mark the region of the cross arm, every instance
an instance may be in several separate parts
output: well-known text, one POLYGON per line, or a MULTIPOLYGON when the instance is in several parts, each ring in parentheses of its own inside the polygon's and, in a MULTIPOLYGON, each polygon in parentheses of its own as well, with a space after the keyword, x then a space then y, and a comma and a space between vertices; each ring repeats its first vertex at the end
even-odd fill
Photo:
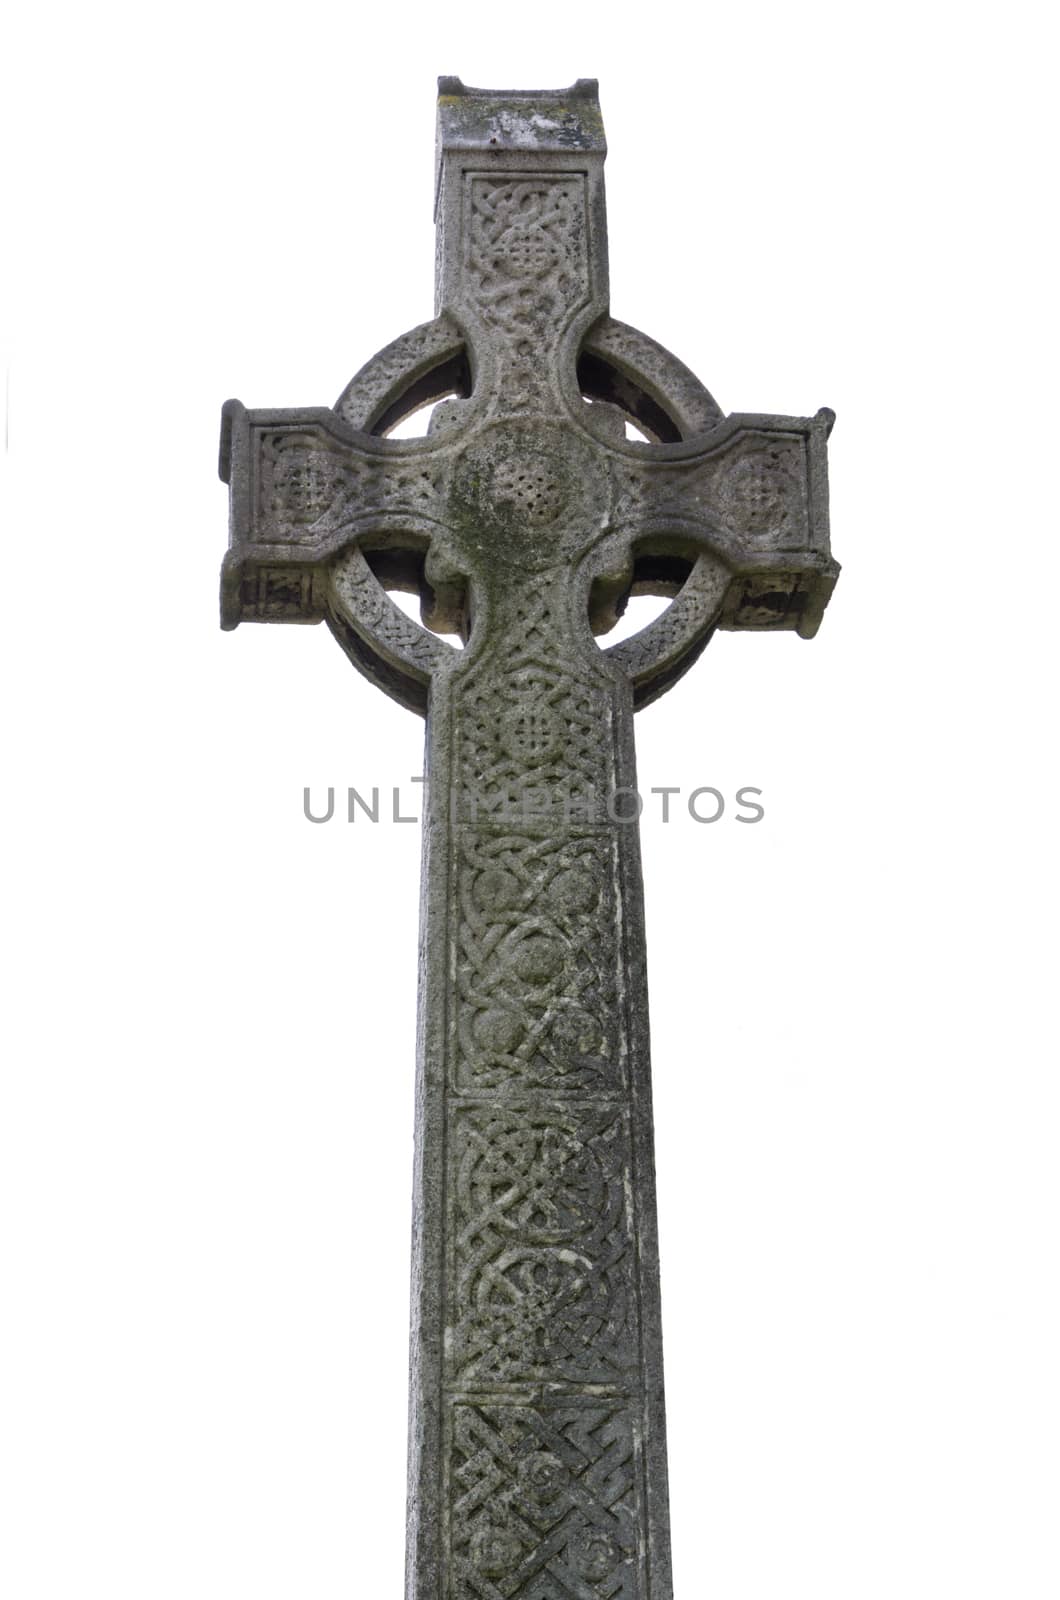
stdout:
POLYGON ((602 562, 591 613, 595 631, 605 632, 631 592, 673 597, 671 606, 649 626, 604 653, 629 676, 638 709, 659 697, 692 666, 717 628, 745 631, 796 631, 803 639, 814 636, 840 570, 829 550, 826 443, 835 415, 825 408, 809 419, 737 413, 683 444, 624 445, 613 470, 616 486, 612 548, 626 551, 624 562, 608 573, 602 562))
POLYGON ((623 471, 614 522, 649 572, 651 557, 683 557, 689 562, 708 552, 731 574, 717 624, 728 629, 793 630, 806 639, 814 636, 840 569, 829 550, 826 443, 835 415, 823 409, 810 419, 736 413, 705 437, 676 446, 633 446, 623 471))
POLYGON ((349 657, 362 672, 409 708, 424 712, 430 675, 454 648, 410 619, 391 600, 386 588, 421 589, 424 556, 440 515, 444 450, 422 441, 390 442, 356 430, 329 408, 249 409, 234 399, 223 407, 219 470, 230 491, 229 547, 222 565, 221 626, 230 630, 243 621, 327 623, 349 657))

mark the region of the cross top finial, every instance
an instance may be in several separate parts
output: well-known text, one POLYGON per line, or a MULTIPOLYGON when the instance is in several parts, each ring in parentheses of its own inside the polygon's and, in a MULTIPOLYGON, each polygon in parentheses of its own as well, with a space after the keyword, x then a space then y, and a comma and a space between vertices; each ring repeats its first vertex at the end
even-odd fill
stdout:
POLYGON ((466 87, 458 76, 443 76, 438 79, 437 159, 439 168, 446 154, 474 151, 490 153, 513 149, 559 153, 584 152, 607 153, 596 79, 579 79, 568 88, 555 90, 490 90, 466 87))

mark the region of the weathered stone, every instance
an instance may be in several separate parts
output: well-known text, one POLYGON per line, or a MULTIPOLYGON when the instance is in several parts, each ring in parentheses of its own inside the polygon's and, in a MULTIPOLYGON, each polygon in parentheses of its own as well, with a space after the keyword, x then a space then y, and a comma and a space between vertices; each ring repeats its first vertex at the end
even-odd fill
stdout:
POLYGON ((663 693, 694 662, 716 627, 815 631, 838 571, 828 552, 825 443, 833 417, 725 416, 695 377, 659 345, 608 317, 603 130, 594 81, 556 92, 497 94, 439 80, 437 316, 373 357, 330 409, 250 412, 234 401, 224 407, 222 474, 231 486, 231 543, 222 580, 222 620, 326 620, 353 663, 399 701, 429 715, 415 1183, 408 1567, 408 1600, 572 1596, 664 1600, 671 1594, 643 918, 635 805, 633 710, 663 693), (609 651, 596 646, 633 591, 675 596, 659 620, 609 651), (424 440, 386 440, 383 435, 418 405, 441 399, 424 440), (388 586, 418 590, 426 629, 415 625, 387 596, 388 586), (653 442, 627 441, 627 418, 653 442), (438 635, 462 634, 462 651, 438 635))

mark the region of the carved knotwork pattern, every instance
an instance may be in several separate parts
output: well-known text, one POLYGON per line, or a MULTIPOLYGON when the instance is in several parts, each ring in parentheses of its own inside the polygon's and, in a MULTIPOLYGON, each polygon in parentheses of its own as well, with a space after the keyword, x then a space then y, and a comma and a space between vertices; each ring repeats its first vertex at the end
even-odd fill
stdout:
POLYGON ((608 697, 595 693, 581 680, 547 661, 526 661, 489 685, 471 687, 463 703, 460 741, 461 815, 464 820, 511 822, 545 817, 558 822, 604 819, 612 767, 607 741, 611 711, 608 697))
POLYGON ((636 1600, 641 1592, 637 1562, 638 1528, 634 1509, 637 1473, 630 1413, 618 1403, 584 1402, 552 1406, 461 1404, 454 1407, 449 1467, 452 1494, 450 1600, 605 1600, 636 1600))
POLYGON ((356 466, 346 456, 320 447, 301 436, 277 434, 264 439, 261 460, 261 519, 273 537, 293 542, 309 542, 315 538, 314 525, 336 505, 355 494, 358 475, 356 466))
POLYGON ((429 457, 403 464, 353 453, 350 446, 306 433, 278 432, 263 437, 260 461, 258 514, 262 537, 280 542, 309 543, 346 527, 352 530, 357 521, 389 512, 434 520, 441 507, 441 466, 429 457))
POLYGON ((411 330, 377 353, 348 384, 334 409, 351 427, 367 430, 386 403, 408 385, 415 375, 450 357, 461 348, 463 341, 459 330, 449 318, 442 316, 411 330))
MULTIPOLYGON (((470 227, 467 231, 465 270, 471 303, 490 333, 507 347, 508 359, 518 362, 521 383, 540 377, 543 336, 552 344, 555 329, 563 326, 589 291, 585 182, 578 173, 557 177, 538 176, 500 181, 476 175, 469 180, 470 227)), ((540 389, 537 380, 522 396, 526 405, 540 389)))
MULTIPOLYGON (((639 524, 700 527, 712 525, 742 547, 783 550, 804 548, 809 538, 808 479, 803 438, 750 431, 724 451, 700 460, 627 466, 615 478, 614 522, 634 534, 639 524)), ((258 523, 264 538, 302 544, 366 518, 392 512, 444 523, 450 498, 451 452, 442 452, 403 463, 356 453, 340 442, 306 432, 279 431, 263 435, 259 469, 258 523)), ((535 452, 535 437, 518 438, 519 466, 503 460, 495 471, 494 489, 502 501, 507 535, 493 555, 524 565, 536 552, 521 547, 506 551, 524 521, 528 530, 548 529, 561 512, 573 533, 588 507, 599 514, 609 493, 603 465, 569 442, 561 449, 546 427, 535 452), (578 486, 578 507, 568 504, 574 484, 578 486)), ((555 647, 556 638, 538 598, 527 591, 525 610, 514 617, 512 648, 555 647)), ((564 532, 556 541, 568 556, 579 535, 564 532)), ((546 563, 532 561, 542 575, 546 563)))
POLYGON ((760 436, 751 436, 718 477, 717 495, 725 527, 736 537, 749 540, 754 545, 789 549, 805 544, 808 532, 808 509, 805 496, 805 448, 801 439, 760 436))
POLYGON ((634 534, 638 525, 698 529, 710 525, 739 548, 788 550, 804 548, 810 538, 805 443, 801 436, 749 431, 726 449, 703 459, 628 468, 621 473, 616 500, 615 521, 634 534))
POLYGON ((507 623, 504 661, 493 658, 462 688, 459 711, 458 774, 460 817, 469 822, 547 819, 555 823, 604 820, 613 782, 614 758, 611 745, 612 687, 571 661, 571 646, 558 622, 555 592, 530 589, 513 601, 507 623))
POLYGON ((386 591, 376 578, 360 549, 355 548, 343 554, 333 571, 333 580, 349 619, 362 635, 368 636, 400 658, 425 671, 436 668, 451 651, 450 647, 408 618, 390 599, 386 591))
POLYGON ((618 662, 633 679, 669 660, 679 657, 682 650, 700 637, 705 624, 720 611, 728 582, 728 572, 718 564, 705 560, 700 560, 673 601, 662 614, 646 627, 607 651, 609 659, 618 662))
POLYGON ((604 1384, 628 1381, 637 1369, 636 1318, 628 1190, 631 1180, 627 1117, 612 1105, 523 1108, 464 1106, 455 1113, 453 1135, 454 1207, 451 1238, 455 1238, 449 1366, 452 1380, 469 1389, 528 1381, 604 1384))
POLYGON ((549 827, 541 835, 460 829, 455 911, 456 1023, 455 1087, 466 1092, 516 1087, 569 1092, 612 1092, 621 1086, 625 1057, 615 891, 617 842, 610 830, 557 833, 549 827))
POLYGON ((313 616, 313 573, 289 567, 273 568, 263 566, 245 575, 241 583, 240 598, 244 613, 260 620, 288 620, 313 616))

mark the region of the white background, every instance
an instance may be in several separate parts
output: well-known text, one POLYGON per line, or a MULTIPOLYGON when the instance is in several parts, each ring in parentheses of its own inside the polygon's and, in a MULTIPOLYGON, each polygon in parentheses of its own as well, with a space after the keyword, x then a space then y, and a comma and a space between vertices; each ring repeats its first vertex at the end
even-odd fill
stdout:
POLYGON ((401 1593, 418 828, 303 820, 302 787, 400 785, 420 769, 422 725, 357 677, 324 628, 216 628, 227 496, 214 471, 220 404, 328 404, 373 350, 431 314, 434 76, 453 71, 473 85, 553 87, 598 74, 607 128, 613 309, 696 369, 727 410, 838 411, 831 447, 833 538, 845 571, 819 637, 720 635, 691 675, 638 721, 641 784, 761 786, 768 814, 758 827, 645 819, 649 929, 677 1600, 1055 1600, 1060 1592, 1056 1061, 1050 996, 1057 503, 1050 52, 1031 5, 646 7, 293 5, 288 4, 40 9, 6 57, 8 454, 5 483, 6 905, 11 940, 3 1123, 3 1594, 11 1600, 371 1600, 401 1593))

